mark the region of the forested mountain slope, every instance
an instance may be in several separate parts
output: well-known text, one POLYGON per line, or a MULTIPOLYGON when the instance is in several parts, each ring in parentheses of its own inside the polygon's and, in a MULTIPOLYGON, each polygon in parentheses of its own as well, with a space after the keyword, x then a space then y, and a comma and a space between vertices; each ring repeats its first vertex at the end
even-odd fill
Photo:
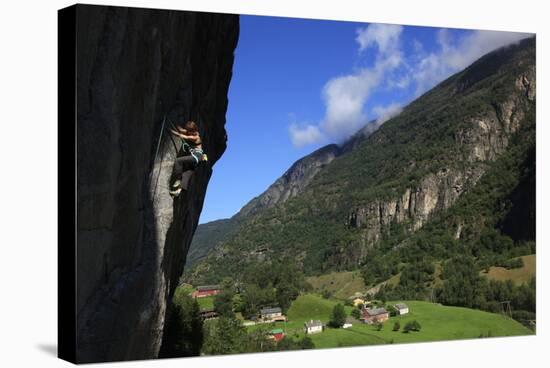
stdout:
MULTIPOLYGON (((418 257, 423 258, 430 249, 441 261, 460 250, 486 256, 497 252, 495 243, 512 241, 506 248, 521 247, 521 241, 534 240, 535 126, 535 39, 531 38, 487 54, 462 71, 452 76, 405 107, 401 113, 346 150, 335 147, 321 164, 314 160, 313 167, 302 167, 301 172, 310 172, 304 185, 293 185, 294 191, 283 185, 284 190, 272 191, 271 200, 253 199, 233 220, 238 219, 230 234, 217 242, 207 257, 186 272, 185 279, 197 282, 217 281, 226 276, 238 277, 240 270, 259 261, 289 257, 298 261, 307 274, 317 274, 332 270, 365 269, 366 278, 392 274, 406 255, 402 249, 415 249, 418 257), (429 240, 436 236, 439 241, 413 243, 414 236, 429 240), (382 271, 375 271, 372 259, 380 259, 382 271), (481 249, 482 241, 489 243, 481 249)), ((209 243, 207 237, 202 239, 203 244, 209 243)), ((279 188, 276 182, 271 188, 279 188)))

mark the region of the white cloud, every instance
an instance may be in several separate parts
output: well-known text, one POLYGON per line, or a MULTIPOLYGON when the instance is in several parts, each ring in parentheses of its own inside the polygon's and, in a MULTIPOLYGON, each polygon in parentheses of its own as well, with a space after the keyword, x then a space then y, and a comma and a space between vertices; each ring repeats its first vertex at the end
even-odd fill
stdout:
POLYGON ((318 125, 326 136, 335 141, 342 141, 353 134, 366 123, 367 119, 363 109, 373 90, 380 85, 388 73, 398 67, 402 62, 402 55, 399 45, 399 39, 403 26, 379 24, 372 24, 365 28, 358 29, 356 40, 359 44, 359 52, 376 45, 378 49, 374 66, 361 68, 352 74, 337 77, 328 81, 323 88, 322 95, 326 108, 325 117, 318 125))
POLYGON ((412 66, 412 74, 417 86, 417 95, 425 91, 452 74, 463 69, 485 54, 498 48, 518 41, 529 36, 529 34, 522 33, 491 31, 474 31, 458 40, 453 40, 447 29, 441 29, 437 34, 437 41, 440 48, 437 52, 433 52, 422 56, 417 64, 412 66))
POLYGON ((292 144, 296 147, 301 147, 303 146, 321 142, 324 138, 318 126, 309 124, 301 127, 294 123, 289 126, 289 131, 292 144))
POLYGON ((376 120, 376 124, 379 126, 388 120, 399 114, 402 110, 402 105, 399 103, 392 103, 385 106, 379 106, 381 105, 375 106, 372 110, 373 114, 377 117, 376 120))
MULTIPOLYGON (((330 79, 322 88, 322 98, 325 105, 325 116, 318 123, 296 124, 293 117, 289 129, 290 136, 293 144, 298 147, 324 141, 341 142, 355 133, 367 123, 368 119, 365 108, 374 91, 382 86, 385 93, 398 89, 405 93, 411 87, 416 90, 416 97, 452 74, 466 67, 483 55, 499 47, 512 43, 529 36, 521 33, 486 31, 474 31, 458 39, 454 39, 449 31, 444 29, 437 32, 438 51, 428 52, 418 39, 411 40, 414 51, 405 60, 401 46, 402 25, 371 24, 366 27, 356 29, 356 39, 359 55, 371 50, 375 53, 374 62, 371 66, 359 68, 352 73, 330 79)), ((385 106, 377 106, 371 109, 377 120, 368 129, 374 131, 387 120, 401 111, 402 105, 395 103, 385 106)))
POLYGON ((360 53, 369 47, 375 45, 377 46, 379 52, 383 57, 388 54, 392 54, 395 50, 403 27, 399 25, 379 24, 375 23, 363 28, 356 29, 356 41, 359 45, 359 51, 360 53))
POLYGON ((331 138, 338 140, 344 139, 359 129, 366 122, 366 117, 363 111, 363 107, 370 94, 371 90, 379 85, 383 70, 380 68, 364 69, 356 74, 339 77, 329 80, 325 85, 323 89, 323 97, 326 108, 325 117, 320 125, 323 131, 331 138))

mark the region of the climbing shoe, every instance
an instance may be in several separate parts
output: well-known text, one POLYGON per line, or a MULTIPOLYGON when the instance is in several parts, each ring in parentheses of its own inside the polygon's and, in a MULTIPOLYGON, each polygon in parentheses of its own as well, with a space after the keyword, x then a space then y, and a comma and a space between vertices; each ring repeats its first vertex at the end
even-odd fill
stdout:
POLYGON ((179 196, 182 190, 182 188, 176 188, 178 189, 170 190, 169 193, 172 197, 176 197, 179 196))
POLYGON ((176 189, 180 187, 181 186, 181 182, 180 180, 176 180, 173 184, 172 182, 171 188, 172 186, 172 189, 176 189))

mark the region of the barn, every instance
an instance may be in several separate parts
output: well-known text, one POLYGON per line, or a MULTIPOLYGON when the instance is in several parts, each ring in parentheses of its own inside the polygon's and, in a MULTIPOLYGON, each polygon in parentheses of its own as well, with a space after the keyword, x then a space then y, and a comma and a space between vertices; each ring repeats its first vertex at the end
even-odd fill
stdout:
POLYGON ((369 324, 376 323, 381 323, 389 319, 389 313, 385 308, 381 307, 379 308, 363 308, 362 318, 364 322, 369 324))
POLYGON ((219 294, 221 291, 220 287, 217 285, 205 285, 203 286, 198 286, 196 290, 190 295, 194 298, 199 298, 211 296, 219 294))

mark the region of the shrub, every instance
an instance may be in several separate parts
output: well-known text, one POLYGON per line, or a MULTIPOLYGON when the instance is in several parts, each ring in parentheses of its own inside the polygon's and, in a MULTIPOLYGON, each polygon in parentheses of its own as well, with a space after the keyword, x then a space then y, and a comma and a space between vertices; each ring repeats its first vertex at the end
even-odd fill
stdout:
POLYGON ((400 327, 400 323, 401 322, 397 321, 394 323, 393 330, 394 331, 399 331, 401 326, 400 327))
POLYGON ((332 311, 331 316, 329 323, 330 326, 335 328, 339 328, 343 326, 345 322, 346 316, 345 310, 343 305, 339 303, 334 306, 334 307, 332 311))
POLYGON ((328 290, 324 289, 321 294, 324 299, 330 299, 328 298, 332 297, 332 293, 328 290))
POLYGON ((404 333, 407 333, 411 331, 420 331, 421 327, 421 325, 415 320, 407 322, 403 330, 404 333))

